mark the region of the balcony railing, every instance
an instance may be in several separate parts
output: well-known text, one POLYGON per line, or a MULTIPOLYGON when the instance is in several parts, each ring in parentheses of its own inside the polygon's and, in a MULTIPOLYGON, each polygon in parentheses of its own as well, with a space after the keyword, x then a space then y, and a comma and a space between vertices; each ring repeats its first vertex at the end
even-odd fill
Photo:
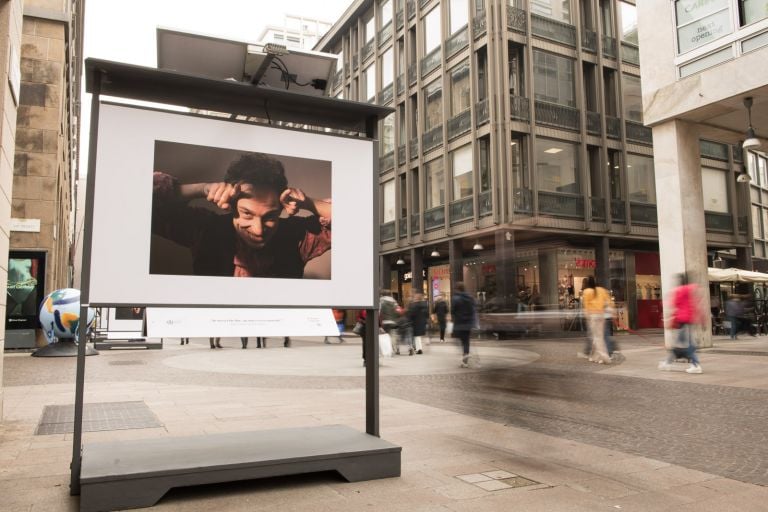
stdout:
POLYGON ((375 46, 375 39, 371 38, 373 39, 370 40, 364 45, 362 53, 362 60, 364 61, 373 54, 373 53, 375 46))
POLYGON ((414 137, 416 138, 413 138, 409 141, 410 159, 414 159, 418 158, 419 154, 419 141, 418 137, 414 137))
POLYGON ((378 104, 383 105, 389 103, 393 99, 394 91, 393 84, 391 83, 381 90, 379 94, 378 104))
POLYGON ((396 81, 396 87, 397 95, 399 95, 403 93, 405 89, 405 74, 401 74, 397 76, 396 81))
POLYGON ((471 110, 468 109, 449 119, 447 126, 449 140, 468 132, 471 130, 471 110))
POLYGON ((423 77, 435 69, 440 65, 441 59, 441 47, 436 48, 421 60, 421 76, 423 77))
POLYGON ((592 220, 600 221, 605 219, 605 199, 598 197, 590 197, 591 216, 592 220))
POLYGON ((544 192, 542 191, 538 193, 539 207, 539 213, 563 217, 568 217, 583 218, 584 214, 584 199, 582 195, 551 192, 544 192))
POLYGON ((418 234, 420 231, 420 215, 417 213, 411 215, 410 219, 411 223, 410 221, 411 234, 418 234))
POLYGON ((626 207, 624 199, 612 199, 610 204, 612 221, 614 223, 626 224, 626 207))
POLYGON ((527 19, 526 11, 517 7, 507 6, 507 28, 510 30, 522 33, 526 33, 527 19))
POLYGON ((379 162, 379 166, 380 171, 385 171, 394 168, 394 151, 391 151, 386 154, 380 157, 379 162))
POLYGON ((600 114, 595 112, 587 111, 586 126, 588 134, 598 136, 602 135, 602 125, 601 118, 600 114))
POLYGON ((490 190, 479 193, 478 199, 479 215, 481 217, 490 215, 492 212, 492 194, 490 190))
POLYGON ((622 53, 622 61, 628 63, 640 66, 639 48, 636 45, 626 42, 621 41, 622 53))
POLYGON ((655 204, 630 202, 630 211, 632 224, 638 224, 657 225, 657 208, 655 204))
POLYGON ((337 70, 334 76, 333 83, 333 87, 334 89, 338 87, 342 84, 343 80, 343 71, 344 70, 341 69, 337 70))
POLYGON ((385 242, 390 241, 395 239, 395 224, 394 220, 389 222, 385 223, 380 226, 380 241, 385 242))
POLYGON ((705 223, 706 229, 710 231, 733 232, 733 219, 731 214, 717 212, 705 211, 705 223))
POLYGON ((474 213, 473 204, 473 197, 471 196, 452 202, 449 206, 451 224, 453 224, 472 218, 474 213))
POLYGON ((535 110, 536 122, 540 124, 578 131, 580 121, 579 110, 575 108, 539 101, 535 101, 535 110))
POLYGON ((416 4, 415 0, 407 0, 406 4, 406 8, 407 16, 409 20, 414 18, 416 14, 416 4))
POLYGON ((475 104, 476 120, 476 126, 478 127, 488 122, 489 120, 489 103, 487 98, 475 104))
POLYGON ((572 47, 576 47, 576 30, 575 26, 548 18, 541 15, 531 14, 532 28, 532 33, 537 36, 555 41, 572 47))
POLYGON ((404 144, 399 146, 397 151, 398 159, 398 165, 404 165, 406 162, 406 145, 404 144))
POLYGON ((483 36, 487 31, 487 20, 485 10, 472 19, 473 38, 477 39, 483 36))
POLYGON ((422 137, 422 150, 426 152, 442 144, 443 140, 442 125, 440 125, 424 133, 422 137))
POLYGON ((625 123, 626 135, 627 139, 636 142, 652 145, 652 129, 645 126, 643 124, 627 120, 625 123))
POLYGON ((401 217, 399 220, 398 229, 399 227, 399 238, 402 239, 407 237, 407 221, 407 217, 401 217))
POLYGON ((417 81, 417 65, 415 62, 408 65, 407 73, 408 83, 410 85, 414 85, 417 81))
POLYGON ((514 212, 517 213, 532 214, 532 191, 527 188, 515 188, 514 191, 513 204, 514 212))
POLYGON ((615 60, 616 54, 616 39, 612 37, 603 35, 602 38, 603 52, 603 56, 609 58, 614 58, 615 60))
POLYGON ((396 24, 397 30, 400 30, 404 25, 404 12, 402 9, 396 12, 396 24))
POLYGON ((621 120, 617 118, 613 117, 606 116, 606 128, 607 136, 610 138, 621 139, 621 120))
POLYGON ((510 119, 528 122, 530 121, 530 101, 528 98, 520 96, 510 95, 510 119))
POLYGON ((468 27, 465 26, 445 41, 446 57, 450 57, 461 50, 467 47, 469 43, 468 27))
POLYGON ((430 0, 419 0, 418 3, 420 8, 422 8, 426 6, 428 4, 430 0))
POLYGON ((378 34, 379 42, 379 46, 381 46, 385 43, 391 38, 393 33, 393 29, 391 20, 387 25, 380 30, 378 34))
POLYGON ((581 44, 583 49, 590 52, 595 53, 597 52, 597 32, 584 28, 582 31, 582 40, 581 44))
POLYGON ((440 206, 424 211, 424 232, 431 230, 444 227, 445 223, 445 212, 444 208, 441 204, 440 206))

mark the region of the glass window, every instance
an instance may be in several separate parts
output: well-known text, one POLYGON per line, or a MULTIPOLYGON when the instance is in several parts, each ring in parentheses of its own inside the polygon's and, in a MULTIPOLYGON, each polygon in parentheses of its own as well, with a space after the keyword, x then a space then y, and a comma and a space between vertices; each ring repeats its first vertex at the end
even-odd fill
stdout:
POLYGON ((567 23, 571 23, 570 0, 531 0, 530 5, 531 13, 567 23))
POLYGON ((763 239, 763 233, 761 223, 761 208, 757 205, 752 204, 752 215, 753 233, 753 237, 763 239))
POLYGON ((382 155, 386 155, 394 151, 394 112, 385 117, 382 123, 381 145, 380 146, 382 155))
POLYGON ((406 124, 405 103, 401 103, 403 104, 398 105, 398 122, 399 120, 398 129, 398 146, 404 146, 407 142, 406 124))
POLYGON ((487 83, 488 78, 487 67, 487 52, 485 46, 477 52, 477 96, 479 101, 485 100, 487 97, 487 92, 488 88, 487 83))
POLYGON ((625 119, 641 123, 643 119, 643 110, 640 78, 629 74, 622 74, 623 87, 623 106, 625 119))
POLYGON ((473 187, 473 162, 472 145, 468 144, 450 153, 451 154, 453 177, 453 199, 456 200, 472 195, 473 187))
POLYGON ((526 170, 526 159, 524 151, 525 147, 524 136, 520 134, 513 133, 511 137, 511 157, 512 179, 514 189, 528 188, 529 182, 526 170))
POLYGON ((490 144, 489 137, 487 136, 478 140, 479 160, 479 180, 480 192, 484 192, 490 189, 490 144))
POLYGON ((768 188, 768 163, 764 157, 756 157, 758 165, 758 172, 759 176, 760 184, 763 188, 768 188))
POLYGON ((768 17, 768 3, 764 0, 740 0, 739 3, 741 26, 746 25, 764 19, 768 17))
POLYGON ((382 28, 383 28, 392 21, 392 8, 390 0, 382 0, 380 7, 380 12, 381 20, 380 24, 382 28))
POLYGON ((366 44, 374 39, 375 33, 375 19, 372 15, 371 18, 365 22, 364 29, 364 40, 366 44))
POLYGON ((727 172, 719 169, 703 168, 702 173, 703 203, 705 211, 724 213, 728 213, 729 209, 728 204, 727 172))
POLYGON ((621 37, 623 41, 636 45, 638 44, 637 17, 636 6, 624 2, 620 2, 621 14, 621 26, 622 32, 621 37))
POLYGON ((470 108, 470 80, 469 65, 466 61, 461 64, 450 71, 451 95, 451 115, 454 116, 470 108))
POLYGON ((382 189, 383 199, 382 203, 383 207, 382 223, 390 222, 395 220, 395 184, 394 180, 389 180, 383 184, 382 189))
POLYGON ((403 218, 407 217, 407 185, 406 174, 402 174, 399 176, 400 210, 400 217, 403 218))
POLYGON ((536 152, 538 187, 539 191, 567 193, 579 193, 580 189, 578 178, 579 174, 577 154, 577 148, 575 144, 548 139, 538 139, 536 146, 536 152))
POLYGON ((604 36, 612 37, 614 34, 614 30, 612 14, 612 0, 600 0, 600 19, 603 32, 604 36))
POLYGON ((411 183, 412 191, 411 201, 412 213, 416 214, 420 212, 420 194, 419 169, 417 168, 412 171, 411 183))
POLYGON ((426 163, 426 192, 427 196, 426 201, 426 208, 429 209, 443 205, 445 202, 445 178, 442 157, 426 163))
POLYGON ((464 27, 468 24, 468 0, 450 0, 450 10, 449 14, 450 20, 450 33, 453 34, 464 27))
POLYGON ((440 17, 440 8, 438 7, 431 10, 424 18, 425 55, 430 53, 433 50, 441 45, 442 40, 441 36, 440 17))
POLYGON ((628 193, 630 201, 655 204, 656 203, 654 166, 652 157, 629 154, 627 156, 627 171, 628 193))
POLYGON ((365 89, 366 93, 365 99, 370 102, 375 99, 376 88, 375 69, 375 63, 366 68, 364 74, 365 89))
POLYGON ((536 100, 559 104, 575 108, 574 60, 538 50, 534 50, 534 94, 536 100))
POLYGON ((382 70, 381 74, 382 78, 382 89, 385 88, 393 82, 394 67, 393 62, 393 48, 391 47, 386 50, 382 56, 381 61, 382 70))
POLYGON ((763 234, 763 238, 765 238, 766 232, 765 234, 766 226, 768 226, 768 209, 764 208, 761 208, 762 216, 763 234))
POLYGON ((731 7, 730 0, 677 0, 675 5, 679 53, 683 53, 711 42, 727 35, 733 31, 733 25, 731 19, 731 7))
POLYGON ((442 125, 442 90, 440 80, 434 82, 425 88, 425 132, 442 125))
POLYGON ((343 50, 337 54, 336 71, 339 71, 343 69, 344 63, 344 55, 343 50))
POLYGON ((749 152, 748 155, 747 167, 748 173, 751 179, 751 183, 754 185, 759 185, 757 174, 757 158, 755 153, 749 152))

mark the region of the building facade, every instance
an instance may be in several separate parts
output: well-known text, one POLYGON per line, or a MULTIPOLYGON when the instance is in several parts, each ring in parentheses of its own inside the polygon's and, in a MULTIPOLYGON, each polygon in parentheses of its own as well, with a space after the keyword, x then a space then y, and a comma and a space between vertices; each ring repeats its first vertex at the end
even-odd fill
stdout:
MULTIPOLYGON (((658 195, 652 130, 645 126, 641 89, 637 7, 632 0, 359 0, 354 3, 315 48, 340 56, 332 94, 345 99, 377 102, 397 110, 380 126, 381 283, 406 301, 413 290, 449 297, 453 283, 462 280, 484 305, 520 308, 536 304, 545 308, 570 308, 577 304, 583 278, 592 275, 612 290, 625 326, 660 327, 662 290, 658 245, 658 195)), ((749 247, 748 214, 732 197, 740 191, 732 180, 725 184, 726 205, 719 204, 706 219, 706 240, 714 247, 749 247)), ((693 145, 717 171, 731 170, 737 156, 730 141, 713 138, 693 145)))
POLYGON ((41 0, 26 0, 24 4, 19 66, 20 74, 19 100, 16 130, 8 267, 9 272, 6 317, 6 348, 29 348, 46 344, 37 325, 37 309, 43 297, 52 290, 72 286, 73 210, 75 191, 79 102, 80 97, 82 4, 80 0, 57 1, 41 0))
POLYGON ((323 35, 331 28, 331 24, 325 21, 298 16, 286 15, 284 26, 268 25, 256 40, 262 43, 273 43, 285 46, 288 48, 310 49, 314 47, 323 35))

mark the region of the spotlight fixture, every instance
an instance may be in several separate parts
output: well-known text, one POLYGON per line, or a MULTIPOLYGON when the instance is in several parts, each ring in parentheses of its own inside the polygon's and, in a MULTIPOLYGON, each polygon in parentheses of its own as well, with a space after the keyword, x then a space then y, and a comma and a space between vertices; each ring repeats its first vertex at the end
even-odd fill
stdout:
POLYGON ((474 244, 474 245, 472 249, 475 251, 480 251, 484 250, 484 248, 482 244, 478 241, 474 244))
POLYGON ((759 148, 761 144, 759 140, 756 136, 753 128, 751 122, 751 109, 753 102, 753 97, 748 97, 743 99, 743 104, 747 110, 748 116, 748 127, 745 140, 742 147, 747 150, 759 148))
POLYGON ((431 253, 430 256, 434 258, 440 257, 440 255, 439 251, 435 248, 431 253))
POLYGON ((748 173, 745 167, 741 167, 743 168, 737 173, 736 181, 739 183, 747 183, 751 182, 751 177, 748 173))
POLYGON ((405 262, 403 258, 401 257, 396 261, 396 265, 405 265, 405 262))

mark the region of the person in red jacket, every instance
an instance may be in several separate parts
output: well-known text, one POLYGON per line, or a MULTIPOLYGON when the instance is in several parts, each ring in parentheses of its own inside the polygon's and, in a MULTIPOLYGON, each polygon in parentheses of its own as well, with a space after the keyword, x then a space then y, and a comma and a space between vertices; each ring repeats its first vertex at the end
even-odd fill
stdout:
POLYGON ((701 312, 699 290, 695 284, 689 284, 687 275, 683 273, 678 276, 678 286, 673 290, 671 304, 672 310, 671 327, 678 330, 676 343, 668 352, 666 360, 659 364, 659 368, 663 370, 671 369, 671 365, 676 356, 684 354, 689 360, 691 365, 686 371, 687 373, 698 374, 702 373, 702 369, 696 353, 696 346, 691 331, 694 326, 702 324, 703 316, 701 312))

